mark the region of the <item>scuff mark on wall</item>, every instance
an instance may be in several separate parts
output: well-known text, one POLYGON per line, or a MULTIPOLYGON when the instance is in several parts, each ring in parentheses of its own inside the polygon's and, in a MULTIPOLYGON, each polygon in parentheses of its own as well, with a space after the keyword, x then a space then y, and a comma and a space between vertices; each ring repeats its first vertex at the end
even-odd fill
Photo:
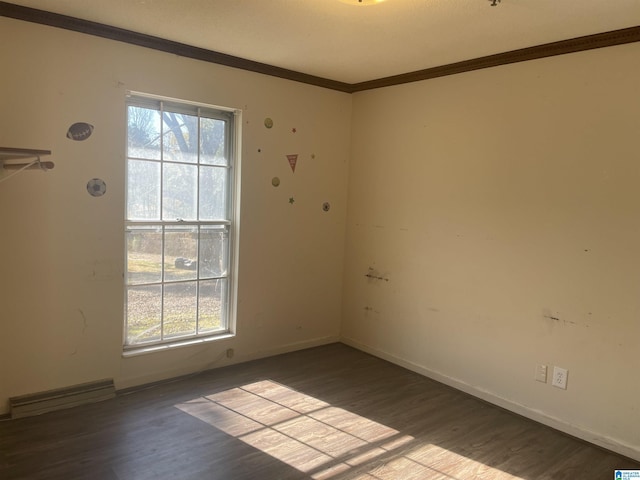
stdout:
POLYGON ((90 271, 87 276, 88 279, 94 281, 107 281, 121 278, 123 275, 122 268, 119 261, 106 259, 104 260, 94 260, 90 262, 87 262, 87 266, 90 271))
POLYGON ((561 324, 564 326, 574 326, 578 325, 578 323, 574 321, 570 320, 562 319, 558 316, 557 315, 559 314, 552 315, 550 311, 546 310, 548 311, 543 312, 543 317, 547 319, 552 321, 551 325, 556 324, 561 324))
POLYGON ((365 314, 363 315, 366 317, 370 317, 371 314, 375 314, 376 318, 380 313, 381 312, 377 310, 373 307, 368 305, 364 307, 365 314))
POLYGON ((379 281, 383 281, 388 282, 389 278, 378 271, 371 267, 368 267, 368 273, 364 276, 370 279, 369 280, 379 281))
POLYGON ((81 334, 85 334, 88 324, 87 318, 82 309, 78 308, 78 312, 79 312, 82 319, 82 323, 83 323, 81 334))
POLYGON ((561 322, 564 326, 571 325, 577 325, 577 323, 573 321, 569 320, 563 320, 557 317, 551 316, 546 316, 546 318, 550 318, 549 319, 559 323, 561 322))
POLYGON ((80 337, 84 336, 86 332, 88 325, 88 320, 84 312, 80 307, 76 309, 80 316, 81 324, 80 331, 80 335, 74 335, 76 338, 73 343, 74 343, 73 350, 69 354, 69 356, 74 356, 78 354, 80 346, 82 341, 80 337))

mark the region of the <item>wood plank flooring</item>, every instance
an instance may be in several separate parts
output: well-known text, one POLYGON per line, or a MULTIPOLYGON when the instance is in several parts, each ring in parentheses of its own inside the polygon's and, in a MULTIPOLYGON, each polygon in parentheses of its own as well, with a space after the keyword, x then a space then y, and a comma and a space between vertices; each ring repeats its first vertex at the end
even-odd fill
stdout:
POLYGON ((341 344, 334 344, 215 370, 133 392, 118 395, 115 399, 35 417, 0 422, 0 479, 183 480, 221 479, 240 480, 248 479, 423 480, 519 479, 524 480, 596 480, 614 478, 614 469, 640 469, 640 463, 615 455, 490 405, 404 369, 341 344))

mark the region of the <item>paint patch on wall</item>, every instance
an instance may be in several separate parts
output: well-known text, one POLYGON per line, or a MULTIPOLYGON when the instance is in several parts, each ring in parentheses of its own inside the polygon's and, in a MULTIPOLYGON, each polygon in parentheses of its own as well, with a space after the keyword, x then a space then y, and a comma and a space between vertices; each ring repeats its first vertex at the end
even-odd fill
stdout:
POLYGON ((89 138, 94 130, 94 126, 90 124, 83 122, 78 122, 71 125, 68 130, 66 136, 70 139, 76 141, 83 141, 89 138))

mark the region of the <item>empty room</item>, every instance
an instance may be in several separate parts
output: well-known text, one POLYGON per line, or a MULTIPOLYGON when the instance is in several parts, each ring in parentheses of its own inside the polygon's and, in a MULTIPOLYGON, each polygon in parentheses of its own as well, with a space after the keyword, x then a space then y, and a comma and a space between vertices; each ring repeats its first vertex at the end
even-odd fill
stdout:
POLYGON ((196 0, 23 0, 0 3, 0 427, 0 479, 166 479, 497 479, 504 480, 640 478, 640 172, 640 3, 636 0, 196 0))

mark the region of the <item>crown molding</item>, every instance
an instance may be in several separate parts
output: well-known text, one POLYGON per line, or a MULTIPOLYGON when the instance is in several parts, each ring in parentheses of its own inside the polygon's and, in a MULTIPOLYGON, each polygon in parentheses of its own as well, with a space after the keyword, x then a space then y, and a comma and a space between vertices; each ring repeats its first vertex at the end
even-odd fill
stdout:
POLYGON ((17 5, 6 2, 0 2, 0 16, 82 33, 152 49, 207 62, 245 70, 339 91, 351 93, 351 84, 332 80, 274 66, 226 54, 124 29, 42 10, 17 5))
POLYGON ((355 92, 425 80, 477 70, 560 55, 636 42, 640 42, 640 26, 580 37, 501 53, 417 71, 378 79, 359 83, 351 84, 352 92, 355 92))
POLYGON ((506 52, 397 75, 351 84, 299 72, 165 39, 82 19, 0 1, 0 16, 26 21, 96 36, 199 60, 285 79, 347 93, 351 93, 420 81, 503 65, 636 42, 640 42, 640 26, 585 36, 506 52))

